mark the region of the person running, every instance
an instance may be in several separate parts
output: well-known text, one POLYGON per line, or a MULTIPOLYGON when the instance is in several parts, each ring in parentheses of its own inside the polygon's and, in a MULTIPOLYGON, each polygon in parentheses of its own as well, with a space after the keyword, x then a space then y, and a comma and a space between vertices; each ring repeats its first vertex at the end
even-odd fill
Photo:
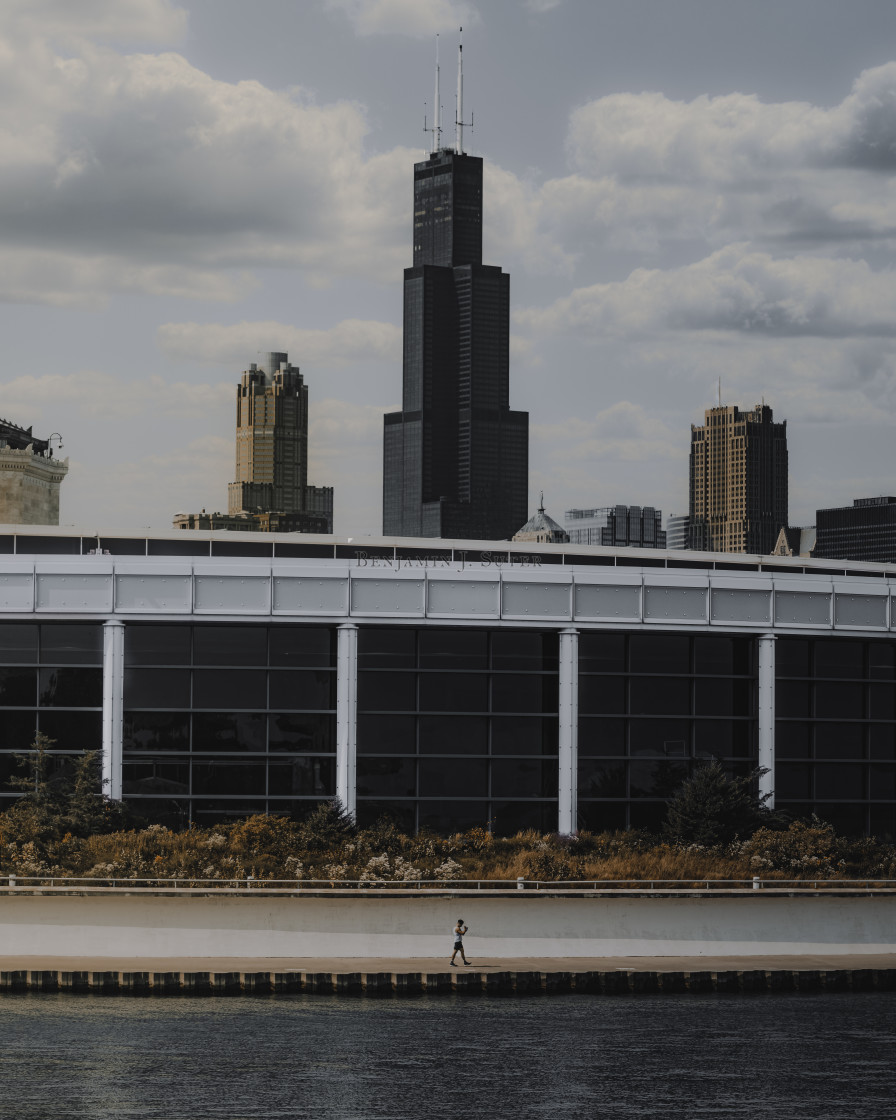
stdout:
POLYGON ((455 957, 459 951, 462 959, 464 965, 469 965, 470 963, 465 956, 463 944, 463 936, 468 930, 464 923, 462 918, 458 918, 456 926, 454 930, 454 948, 450 962, 451 966, 457 967, 455 961, 455 957))

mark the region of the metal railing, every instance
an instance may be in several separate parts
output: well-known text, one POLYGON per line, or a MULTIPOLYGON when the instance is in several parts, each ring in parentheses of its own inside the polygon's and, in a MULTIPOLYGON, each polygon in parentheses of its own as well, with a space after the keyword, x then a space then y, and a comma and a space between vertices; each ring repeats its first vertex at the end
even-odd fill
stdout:
POLYGON ((293 893, 324 890, 362 891, 386 889, 411 892, 430 891, 474 891, 627 892, 709 892, 721 890, 807 890, 814 891, 830 889, 896 891, 896 880, 880 878, 844 879, 786 879, 753 877, 748 879, 691 879, 529 880, 521 877, 514 879, 425 879, 403 880, 373 879, 264 879, 249 877, 222 879, 205 879, 188 876, 167 878, 132 878, 124 876, 70 876, 60 875, 22 876, 15 873, 0 875, 0 889, 92 889, 133 891, 186 890, 273 891, 293 893))

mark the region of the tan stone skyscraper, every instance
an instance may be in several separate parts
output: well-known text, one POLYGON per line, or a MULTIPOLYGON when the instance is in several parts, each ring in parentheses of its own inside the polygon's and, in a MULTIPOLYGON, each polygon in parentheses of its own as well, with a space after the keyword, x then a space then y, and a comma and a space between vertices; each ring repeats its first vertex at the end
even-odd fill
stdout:
POLYGON ((788 524, 788 458, 785 421, 774 424, 772 409, 763 404, 743 413, 736 405, 706 409, 704 426, 692 425, 690 461, 690 548, 708 551, 767 554, 773 551, 780 528, 788 524))
POLYGON ((60 484, 68 472, 68 459, 60 460, 53 458, 49 440, 41 440, 34 437, 30 429, 23 429, 5 420, 0 420, 0 524, 32 524, 59 525, 60 484))

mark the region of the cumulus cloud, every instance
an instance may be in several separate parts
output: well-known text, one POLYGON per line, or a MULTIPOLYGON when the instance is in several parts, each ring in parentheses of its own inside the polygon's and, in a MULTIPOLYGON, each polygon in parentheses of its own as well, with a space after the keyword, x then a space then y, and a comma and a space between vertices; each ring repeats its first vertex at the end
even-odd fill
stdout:
POLYGON ((472 26, 479 22, 479 14, 474 6, 462 0, 326 0, 326 9, 346 15, 356 34, 362 36, 378 34, 395 34, 418 38, 428 37, 442 31, 456 30, 460 25, 472 26))
POLYGON ((168 0, 77 0, 77 4, 69 0, 4 0, 3 22, 21 32, 37 33, 54 41, 84 40, 88 38, 119 42, 169 45, 182 41, 187 29, 187 12, 168 0))
POLYGON ((344 366, 353 362, 383 360, 401 363, 401 329, 394 324, 350 319, 326 329, 299 328, 278 322, 242 322, 233 324, 188 322, 163 324, 157 330, 157 344, 169 359, 184 359, 236 369, 246 362, 247 355, 274 350, 288 352, 294 364, 322 367, 344 366))

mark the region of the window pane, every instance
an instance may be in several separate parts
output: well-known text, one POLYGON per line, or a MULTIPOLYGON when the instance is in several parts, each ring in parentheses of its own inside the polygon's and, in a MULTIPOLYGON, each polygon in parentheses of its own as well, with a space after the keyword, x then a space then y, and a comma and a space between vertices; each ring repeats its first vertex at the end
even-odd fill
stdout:
POLYGON ((314 710, 334 710, 336 702, 336 673, 328 670, 282 670, 270 672, 270 705, 271 709, 314 710))
POLYGON ((321 714, 272 714, 269 718, 270 751, 296 753, 300 752, 317 753, 335 752, 335 717, 321 714))
POLYGON ((579 761, 578 778, 578 792, 580 797, 613 798, 626 798, 626 764, 622 762, 605 762, 589 759, 579 761))
POLYGON ((558 786, 558 768, 556 759, 497 759, 492 762, 491 785, 491 796, 501 798, 556 797, 558 786))
POLYGON ((774 782, 774 792, 777 799, 805 799, 811 797, 810 780, 810 769, 808 765, 791 763, 779 763, 775 765, 774 782))
POLYGON ((267 707, 267 673, 262 670, 220 669, 195 669, 193 673, 193 708, 219 709, 226 708, 263 709, 267 707))
POLYGON ((864 799, 867 795, 865 791, 865 767, 854 764, 818 764, 815 768, 815 795, 817 799, 849 800, 864 799))
POLYGON ((870 798, 877 800, 896 800, 896 768, 892 765, 887 766, 881 765, 871 765, 870 770, 870 798))
POLYGON ((597 673, 611 672, 620 673, 625 671, 625 635, 617 633, 585 632, 579 636, 579 670, 584 673, 599 672, 597 673))
POLYGON ((625 677, 605 676, 595 677, 579 676, 579 710, 582 715, 597 714, 624 714, 626 709, 625 704, 625 677))
POLYGON ((809 688, 808 682, 802 681, 780 680, 776 682, 775 695, 775 703, 776 715, 780 717, 805 718, 810 715, 809 688))
POLYGON ((632 720, 629 724, 630 752, 632 756, 649 756, 665 758, 681 758, 689 755, 691 738, 690 723, 686 721, 652 720, 632 720))
POLYGON ((422 629, 419 634, 419 663, 421 668, 480 669, 488 669, 488 633, 484 631, 455 630, 443 629, 434 630, 422 629))
POLYGON ((775 740, 776 756, 782 758, 811 758, 810 733, 810 724, 798 722, 785 722, 779 721, 776 723, 775 740))
POLYGON ((31 707, 35 706, 37 701, 37 668, 11 668, 0 668, 0 706, 31 707))
POLYGON ((488 721, 487 717, 445 716, 421 716, 420 721, 419 748, 421 753, 434 754, 454 754, 459 755, 486 754, 488 750, 488 721))
POLYGON ((492 667, 497 670, 541 671, 556 670, 559 656, 559 636, 555 633, 541 633, 533 631, 502 631, 492 632, 492 667))
POLYGON ((62 668, 56 669, 40 668, 39 688, 40 692, 39 703, 41 707, 102 707, 102 669, 62 668))
POLYGON ((496 712, 519 713, 558 712, 558 684, 556 676, 523 675, 517 676, 509 674, 504 675, 494 674, 492 678, 492 710, 496 712))
POLYGON ((127 760, 122 766, 122 783, 123 793, 127 795, 159 795, 173 796, 189 794, 189 763, 162 762, 151 759, 127 760))
POLYGON ((673 794, 688 777, 689 769, 687 763, 661 760, 657 761, 634 761, 629 764, 630 797, 634 798, 643 797, 660 797, 667 798, 673 794))
POLYGON ((358 711, 416 711, 416 674, 395 672, 370 672, 358 671, 358 711))
POLYGON ((270 665, 275 666, 316 667, 336 667, 336 631, 328 628, 305 626, 277 626, 271 628, 269 641, 270 655, 270 665))
POLYGON ((776 676, 781 677, 809 677, 809 643, 803 640, 778 638, 775 643, 775 656, 776 676))
POLYGON ((0 624, 0 663, 8 664, 25 663, 36 663, 38 659, 38 626, 34 624, 0 624))
POLYGON ((702 715, 719 715, 752 716, 752 681, 737 679, 712 678, 706 679, 697 678, 695 682, 695 711, 702 715))
POLYGON ((749 675, 753 672, 754 646, 753 639, 740 637, 709 635, 696 635, 694 639, 694 650, 695 672, 699 674, 749 675))
POLYGON ((265 750, 266 717, 262 714, 244 713, 224 713, 209 712, 193 714, 193 752, 253 752, 265 750))
POLYGON ((864 757, 864 729, 861 724, 843 723, 817 723, 815 727, 815 758, 860 759, 864 757))
POLYGON ((496 717, 491 720, 491 750, 494 755, 548 754, 556 756, 558 749, 558 723, 555 717, 496 717))
POLYGON ((892 842, 896 834, 896 807, 883 805, 872 805, 870 811, 870 835, 892 842))
POLYGON ((595 757, 622 756, 626 755, 625 724, 623 720, 579 719, 579 757, 595 757))
POLYGON ((440 801, 432 800, 419 802, 418 812, 419 816, 419 827, 444 834, 466 831, 474 827, 487 828, 489 821, 489 802, 485 800, 479 801, 440 801))
POLYGON ((270 796, 309 796, 330 797, 335 794, 335 759, 331 757, 317 757, 308 755, 268 764, 268 791, 270 796))
POLYGON ((37 728, 37 713, 32 711, 18 711, 0 710, 0 746, 4 750, 22 751, 28 749, 32 746, 37 728))
POLYGON ((392 628, 388 629, 360 628, 358 636, 358 663, 360 668, 414 668, 416 664, 416 631, 412 629, 392 628))
POLYGON ((174 709, 190 707, 190 669, 141 669, 129 668, 124 671, 124 703, 126 708, 161 708, 174 709))
POLYGON ((466 712, 488 712, 488 677, 484 675, 453 673, 420 674, 420 711, 466 712))
POLYGON ((896 726, 890 725, 872 725, 868 728, 870 757, 880 759, 896 759, 896 726))
POLYGON ((815 677, 863 678, 864 674, 863 665, 863 645, 858 642, 848 642, 835 639, 819 639, 814 644, 815 668, 815 677))
POLYGON ((98 625, 42 624, 40 634, 41 663, 46 665, 103 664, 103 644, 102 627, 98 625))
POLYGON ((359 714, 357 724, 357 749, 359 754, 416 754, 416 721, 415 716, 359 714))
POLYGON ((691 681, 686 678, 643 677, 639 678, 631 677, 630 682, 630 712, 634 715, 667 715, 681 715, 690 713, 691 681))
POLYGON ((891 720, 896 719, 896 686, 885 684, 871 684, 869 688, 869 718, 879 720, 891 720))
POLYGON ((815 698, 815 716, 823 718, 860 719, 864 714, 864 686, 860 684, 849 684, 830 681, 822 684, 816 684, 814 688, 815 698))
POLYGON ((377 797, 416 796, 416 759, 405 756, 403 757, 369 757, 359 758, 357 762, 357 791, 359 796, 377 797))
POLYGON ((429 758, 419 759, 419 788, 421 797, 441 796, 446 797, 485 797, 488 793, 487 761, 469 758, 457 759, 429 758))
POLYGON ((541 833, 557 831, 558 815, 556 802, 492 801, 491 813, 493 833, 498 836, 512 836, 523 830, 534 829, 541 833))
POLYGON ((40 730, 54 740, 53 750, 81 751, 86 750, 102 750, 102 715, 101 711, 65 712, 42 711, 39 716, 40 730))
POLYGON ((193 648, 194 665, 263 666, 267 664, 267 628, 262 626, 215 626, 195 625, 194 629, 193 648))
POLYGON ((623 831, 627 828, 626 820, 627 808, 625 804, 619 804, 584 801, 580 800, 578 804, 578 821, 580 830, 586 830, 597 833, 623 831))
POLYGON ((189 731, 189 715, 185 713, 171 712, 125 712, 124 720, 123 747, 124 751, 188 751, 190 746, 189 731))
POLYGON ((266 769, 264 763, 198 762, 194 761, 192 767, 192 786, 194 794, 215 794, 264 795, 266 780, 266 769))
POLYGON ((413 834, 416 828, 416 806, 414 802, 408 802, 384 800, 366 800, 359 797, 357 809, 357 819, 359 827, 366 828, 382 818, 393 822, 399 829, 407 834, 413 834))
POLYGON ((690 639, 685 635, 633 634, 629 640, 630 671, 634 673, 664 673, 685 674, 690 672, 690 639))
POLYGON ((869 657, 869 675, 872 679, 889 680, 896 680, 896 644, 890 643, 875 642, 868 645, 869 657))
MULTIPOLYGON (((694 747, 696 758, 722 758, 731 757, 733 749, 733 723, 725 720, 694 720, 694 747)), ((697 711, 701 710, 698 703, 697 711)))
POLYGON ((191 628, 187 625, 152 625, 130 624, 125 628, 124 649, 125 665, 189 666, 191 658, 191 628))

